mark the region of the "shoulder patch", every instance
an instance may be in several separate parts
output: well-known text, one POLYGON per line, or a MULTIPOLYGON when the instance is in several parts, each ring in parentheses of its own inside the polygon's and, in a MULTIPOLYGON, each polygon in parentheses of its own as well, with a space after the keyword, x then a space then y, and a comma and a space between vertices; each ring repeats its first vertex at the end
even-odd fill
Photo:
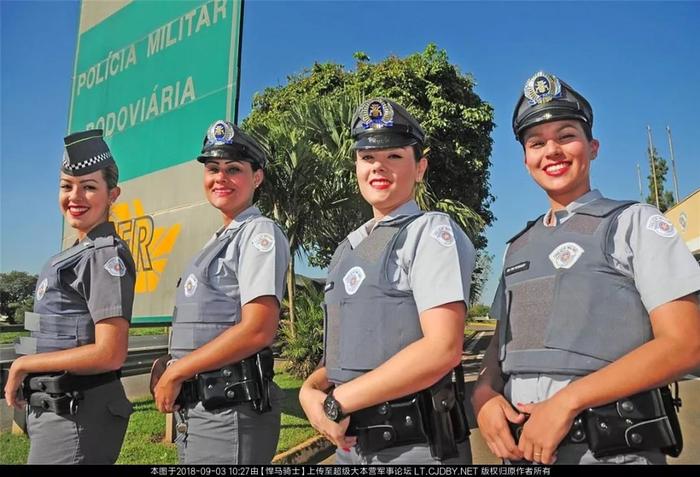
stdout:
POLYGON ((364 270, 360 266, 355 266, 350 269, 345 275, 343 279, 345 290, 350 296, 355 294, 366 277, 364 270))
POLYGON ((48 279, 44 278, 41 282, 37 288, 36 295, 36 297, 37 301, 41 301, 45 294, 48 284, 48 279))
POLYGON ((434 227, 430 233, 430 236, 436 240, 443 246, 448 247, 455 245, 455 240, 453 231, 451 225, 447 224, 442 224, 434 227))
POLYGON ((194 274, 190 274, 185 282, 184 287, 184 293, 187 298, 192 297, 196 291, 196 289, 198 284, 198 280, 194 274))
POLYGON ((677 233, 675 228, 671 222, 665 217, 656 213, 655 215, 650 216, 646 224, 646 228, 656 233, 657 235, 668 238, 674 237, 677 233))
POLYGON ((259 233, 254 236, 251 241, 252 245, 258 250, 262 252, 267 252, 271 251, 274 247, 275 243, 275 239, 271 234, 262 232, 264 233, 259 233))
POLYGON ((105 263, 104 267, 110 275, 117 277, 123 277, 126 273, 126 267, 123 261, 118 257, 112 257, 105 263))
POLYGON ((568 242, 559 245, 550 253, 549 258, 555 269, 570 269, 577 261, 584 252, 584 248, 573 242, 568 242))

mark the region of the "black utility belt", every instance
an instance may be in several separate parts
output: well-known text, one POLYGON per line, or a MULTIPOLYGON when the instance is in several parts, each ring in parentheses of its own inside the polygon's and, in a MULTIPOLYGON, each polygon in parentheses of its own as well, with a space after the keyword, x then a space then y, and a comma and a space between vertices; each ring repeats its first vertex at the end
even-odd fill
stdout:
MULTIPOLYGON (((676 411, 681 405, 676 382, 676 397, 672 396, 671 391, 668 386, 650 390, 601 406, 587 409, 575 418, 572 427, 560 445, 573 444, 587 444, 596 458, 607 456, 646 450, 658 450, 670 456, 677 457, 681 452, 683 445, 681 431, 676 411)), ((511 425, 512 432, 517 441, 522 431, 522 426, 511 425)))
POLYGON ((239 362, 221 368, 217 370, 201 373, 194 378, 183 383, 181 391, 177 399, 177 403, 184 406, 202 401, 203 407, 207 410, 213 410, 245 403, 251 402, 255 410, 261 413, 270 410, 269 393, 269 385, 274 375, 273 367, 274 361, 271 350, 267 348, 260 352, 239 362))
POLYGON ((24 379, 22 391, 24 398, 28 400, 29 404, 57 414, 69 414, 74 415, 77 411, 79 401, 83 399, 83 391, 120 379, 120 370, 93 375, 77 375, 66 372, 45 374, 30 374, 24 379))
POLYGON ((347 434, 357 436, 359 448, 364 452, 376 452, 388 448, 407 445, 429 443, 432 457, 440 460, 455 457, 459 454, 457 444, 465 441, 470 434, 463 403, 464 397, 464 379, 460 365, 434 385, 427 389, 414 394, 366 408, 352 413, 347 434))

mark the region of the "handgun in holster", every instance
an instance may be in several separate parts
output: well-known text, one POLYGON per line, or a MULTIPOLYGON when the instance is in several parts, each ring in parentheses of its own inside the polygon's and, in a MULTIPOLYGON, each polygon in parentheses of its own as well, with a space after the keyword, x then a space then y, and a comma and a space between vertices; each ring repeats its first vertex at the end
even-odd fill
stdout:
POLYGON ((253 409, 260 414, 271 411, 270 387, 274 377, 274 357, 270 348, 265 348, 255 355, 255 366, 259 378, 260 392, 260 399, 253 400, 253 409))
POLYGON ((422 393, 424 411, 422 415, 426 416, 425 423, 429 437, 429 443, 431 454, 434 458, 442 460, 459 456, 458 452, 451 414, 456 402, 456 395, 452 380, 452 373, 448 374, 422 393))

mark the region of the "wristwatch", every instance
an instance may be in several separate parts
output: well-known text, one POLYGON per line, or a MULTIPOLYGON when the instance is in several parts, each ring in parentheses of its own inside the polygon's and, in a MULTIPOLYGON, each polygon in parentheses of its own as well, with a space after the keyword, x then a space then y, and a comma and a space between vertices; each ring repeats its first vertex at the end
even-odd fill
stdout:
POLYGON ((333 391, 330 391, 324 401, 323 406, 324 412, 326 416, 329 419, 337 423, 338 423, 347 416, 342 411, 341 404, 337 401, 333 395, 333 391))

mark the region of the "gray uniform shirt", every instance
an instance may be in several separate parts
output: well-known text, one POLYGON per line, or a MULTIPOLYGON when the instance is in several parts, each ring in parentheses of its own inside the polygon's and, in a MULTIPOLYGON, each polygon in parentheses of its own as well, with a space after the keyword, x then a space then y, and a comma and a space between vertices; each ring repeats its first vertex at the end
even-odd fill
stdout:
POLYGON ((261 215, 257 207, 251 206, 238 215, 229 225, 218 230, 210 242, 227 229, 236 229, 249 222, 241 232, 237 234, 222 253, 210 264, 209 271, 212 286, 222 291, 229 296, 240 294, 241 306, 259 297, 268 295, 275 296, 280 304, 285 293, 286 273, 290 261, 289 244, 284 234, 274 221, 261 215), (237 284, 228 278, 235 274, 238 278, 237 284))
MULTIPOLYGON (((398 290, 412 292, 419 313, 444 304, 459 301, 468 305, 471 277, 475 264, 475 249, 467 236, 446 214, 436 213, 425 213, 407 226, 405 241, 393 251, 388 264, 388 276, 398 290)), ((348 235, 348 240, 353 248, 357 247, 380 222, 388 222, 403 216, 421 214, 420 210, 415 200, 410 200, 379 220, 372 219, 348 235)))
MULTIPOLYGON (((669 221, 656 208, 646 204, 634 204, 626 209, 619 215, 616 229, 608 246, 613 263, 620 273, 633 279, 645 307, 649 313, 658 306, 700 291, 700 267, 669 221)), ((506 387, 505 394, 514 402, 538 402, 550 397, 572 380, 572 376, 555 376, 538 374, 512 376, 506 387)), ((565 209, 555 212, 549 211, 543 218, 545 226, 555 227, 574 215, 577 208, 603 196, 598 190, 592 190, 571 203, 565 209)), ((497 320, 506 319, 505 293, 502 278, 489 314, 492 318, 497 320)))

